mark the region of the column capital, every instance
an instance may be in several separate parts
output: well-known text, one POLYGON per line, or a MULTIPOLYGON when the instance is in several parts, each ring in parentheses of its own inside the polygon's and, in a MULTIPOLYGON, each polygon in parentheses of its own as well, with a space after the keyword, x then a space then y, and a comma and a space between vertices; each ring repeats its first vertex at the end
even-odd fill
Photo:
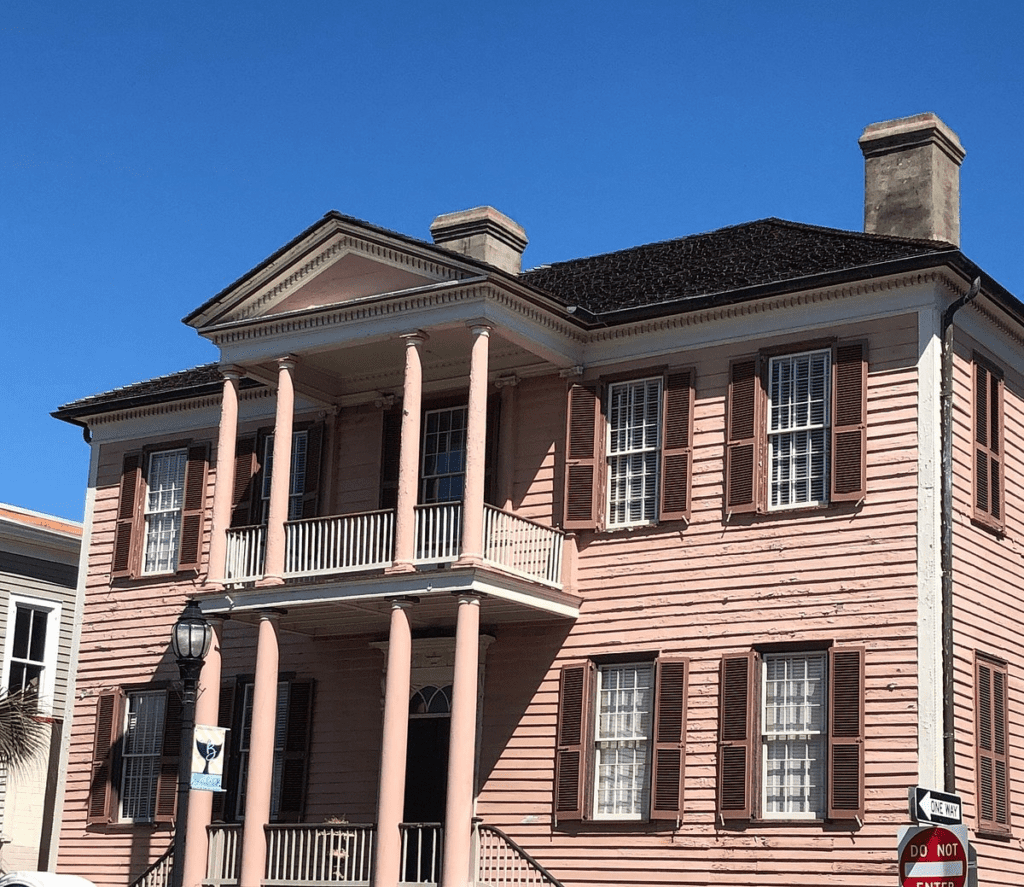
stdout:
POLYGON ((225 380, 240 380, 246 374, 244 369, 238 365, 228 364, 219 367, 220 373, 225 380))
POLYGON ((391 609, 411 609, 413 605, 418 604, 421 598, 414 596, 403 596, 390 599, 391 609))
POLYGON ((405 345, 409 346, 421 344, 429 339, 429 335, 424 330, 414 330, 399 334, 399 338, 405 341, 405 345))
POLYGON ((473 321, 467 322, 466 326, 470 329, 473 334, 479 336, 488 336, 494 327, 490 324, 481 320, 475 320, 473 321))
POLYGON ((282 616, 287 614, 287 610, 276 608, 272 609, 260 610, 257 615, 261 621, 270 621, 277 624, 282 616))
POLYGON ((520 380, 517 374, 511 373, 497 377, 494 381, 495 388, 499 389, 512 388, 518 386, 520 380))
POLYGON ((487 595, 483 592, 469 591, 452 591, 451 594, 456 597, 459 604, 467 603, 479 605, 480 601, 487 595))
POLYGON ((279 369, 294 369, 298 362, 298 357, 291 353, 281 356, 276 359, 276 363, 279 369))

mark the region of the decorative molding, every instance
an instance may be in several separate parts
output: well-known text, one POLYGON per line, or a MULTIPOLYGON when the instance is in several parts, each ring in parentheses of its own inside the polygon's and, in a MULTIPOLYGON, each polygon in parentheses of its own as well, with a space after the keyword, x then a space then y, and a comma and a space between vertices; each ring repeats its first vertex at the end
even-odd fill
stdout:
POLYGON ((259 295, 253 295, 258 289, 243 297, 237 310, 227 315, 233 320, 251 319, 269 306, 283 299, 306 281, 349 252, 361 254, 398 268, 412 269, 436 280, 457 280, 459 276, 453 268, 349 234, 342 234, 339 238, 328 243, 285 277, 259 295))

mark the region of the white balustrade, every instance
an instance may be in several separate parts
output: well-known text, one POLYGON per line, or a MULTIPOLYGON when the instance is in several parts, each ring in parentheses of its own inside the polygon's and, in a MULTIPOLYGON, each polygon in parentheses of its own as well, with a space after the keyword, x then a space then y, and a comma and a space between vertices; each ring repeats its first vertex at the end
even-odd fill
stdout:
POLYGON ((238 583, 255 581, 263 577, 266 537, 266 526, 261 525, 227 529, 226 541, 225 582, 238 583))
POLYGON ((431 885, 439 883, 443 846, 443 826, 438 823, 404 823, 400 825, 401 841, 401 864, 399 876, 399 884, 412 885, 431 885))
POLYGON ((563 535, 561 531, 539 524, 485 504, 484 509, 484 560, 508 572, 555 587, 561 587, 563 535))
POLYGON ((416 507, 415 531, 416 535, 415 563, 419 564, 452 562, 458 559, 461 547, 462 523, 462 502, 446 502, 427 505, 420 505, 416 507))
POLYGON ((475 887, 563 887, 560 881, 500 829, 480 824, 475 830, 475 887))
POLYGON ((389 509, 364 513, 291 521, 286 524, 286 550, 284 575, 288 577, 313 576, 387 567, 393 561, 394 512, 389 509))
POLYGON ((203 884, 211 887, 232 887, 237 884, 241 842, 241 826, 237 824, 219 825, 210 825, 207 830, 209 847, 207 859, 207 873, 203 884))

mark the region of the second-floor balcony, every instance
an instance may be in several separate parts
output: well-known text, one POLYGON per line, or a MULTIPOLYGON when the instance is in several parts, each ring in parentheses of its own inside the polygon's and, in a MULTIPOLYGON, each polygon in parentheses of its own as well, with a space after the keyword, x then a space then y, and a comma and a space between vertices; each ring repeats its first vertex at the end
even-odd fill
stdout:
MULTIPOLYGON (((391 509, 290 521, 285 526, 285 580, 319 578, 388 568, 394 562, 395 511, 391 509)), ((517 577, 559 590, 562 586, 563 532, 485 504, 483 519, 483 563, 517 577)), ((452 564, 460 557, 461 549, 463 506, 459 501, 417 506, 415 518, 415 566, 452 564)), ((258 582, 264 575, 266 527, 261 525, 228 529, 224 582, 229 586, 258 582)))

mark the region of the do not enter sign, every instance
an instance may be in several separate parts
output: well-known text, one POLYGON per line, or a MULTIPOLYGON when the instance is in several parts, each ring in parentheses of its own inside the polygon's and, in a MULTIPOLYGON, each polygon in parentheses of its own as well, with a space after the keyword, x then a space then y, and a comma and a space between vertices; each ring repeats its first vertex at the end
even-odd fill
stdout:
POLYGON ((966 887, 968 873, 968 866, 965 842, 953 830, 940 826, 932 826, 909 831, 901 842, 899 864, 900 884, 904 887, 966 887))

